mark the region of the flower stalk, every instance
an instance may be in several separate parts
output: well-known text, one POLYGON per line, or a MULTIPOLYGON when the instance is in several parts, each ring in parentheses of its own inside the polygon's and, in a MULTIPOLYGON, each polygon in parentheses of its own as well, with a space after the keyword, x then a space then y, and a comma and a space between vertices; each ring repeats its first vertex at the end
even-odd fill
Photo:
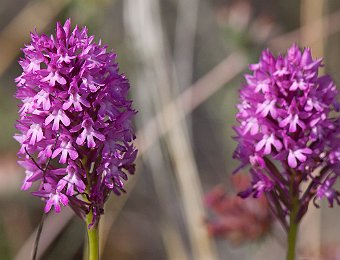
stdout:
POLYGON ((296 220, 297 210, 295 210, 291 213, 290 218, 290 224, 288 232, 287 241, 288 248, 287 249, 287 255, 286 260, 295 260, 295 255, 297 239, 298 229, 299 224, 296 220))
POLYGON ((99 236, 98 229, 99 223, 97 223, 91 226, 93 219, 93 212, 91 209, 90 211, 86 216, 86 226, 88 241, 88 260, 98 260, 99 258, 99 236))
POLYGON ((292 203, 291 206, 291 210, 289 218, 289 227, 287 237, 287 256, 286 260, 295 260, 296 251, 296 247, 298 230, 299 222, 297 218, 298 217, 299 207, 299 200, 297 191, 296 187, 299 183, 296 183, 296 173, 293 169, 292 172, 290 190, 292 203))

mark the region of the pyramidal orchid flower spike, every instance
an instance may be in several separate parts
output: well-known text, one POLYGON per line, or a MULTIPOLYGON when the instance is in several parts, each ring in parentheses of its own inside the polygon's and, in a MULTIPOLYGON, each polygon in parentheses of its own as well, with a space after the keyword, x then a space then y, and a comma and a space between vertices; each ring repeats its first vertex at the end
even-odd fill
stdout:
POLYGON ((318 72, 322 64, 322 59, 313 59, 309 47, 301 50, 294 44, 288 49, 287 54, 276 57, 268 50, 263 51, 259 63, 250 65, 251 74, 245 76, 246 82, 240 91, 240 100, 237 117, 239 124, 235 128, 238 145, 233 156, 242 163, 236 172, 241 168, 248 167, 253 182, 250 188, 238 194, 242 197, 265 195, 273 211, 287 232, 288 241, 287 260, 295 258, 295 246, 298 226, 312 201, 318 208, 318 201, 324 198, 328 200, 329 206, 333 207, 334 203, 340 204, 340 193, 335 189, 334 185, 340 173, 340 125, 338 95, 335 84, 328 75, 319 76, 318 72))
POLYGON ((48 36, 44 34, 31 33, 31 42, 22 49, 24 56, 19 62, 23 70, 22 74, 16 78, 17 86, 16 96, 21 102, 19 112, 20 117, 16 126, 19 132, 14 138, 21 144, 19 164, 27 171, 21 188, 25 190, 32 189, 34 195, 42 198, 45 203, 45 214, 53 208, 56 212, 60 212, 62 207, 69 205, 81 217, 87 220, 89 230, 96 229, 106 201, 111 193, 119 195, 124 191, 124 182, 135 170, 134 163, 137 151, 132 142, 135 138, 131 121, 136 112, 132 107, 132 101, 127 98, 129 87, 129 83, 125 76, 119 72, 115 53, 107 51, 107 47, 94 42, 94 36, 88 36, 86 27, 82 28, 76 27, 72 30, 69 19, 64 25, 57 23, 56 35, 48 36))

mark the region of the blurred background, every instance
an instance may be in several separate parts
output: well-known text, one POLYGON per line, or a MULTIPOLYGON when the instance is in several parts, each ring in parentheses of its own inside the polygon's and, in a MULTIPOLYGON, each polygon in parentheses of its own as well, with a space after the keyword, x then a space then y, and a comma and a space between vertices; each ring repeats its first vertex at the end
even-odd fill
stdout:
MULTIPOLYGON (((127 181, 127 194, 109 199, 101 225, 101 259, 131 260, 136 259, 169 259, 173 260, 202 259, 285 259, 285 237, 280 225, 262 214, 269 209, 253 201, 247 204, 261 211, 254 210, 234 212, 239 203, 233 200, 240 180, 231 182, 230 177, 237 164, 231 157, 236 144, 232 138, 239 90, 249 63, 256 62, 262 50, 268 47, 276 54, 283 52, 293 43, 312 47, 314 57, 325 57, 324 71, 331 74, 336 83, 340 84, 340 2, 335 0, 295 0, 277 1, 255 0, 50 0, 0 0, 0 248, 0 259, 29 259, 37 227, 41 219, 43 204, 39 199, 19 190, 25 173, 16 165, 16 153, 19 147, 13 138, 18 102, 14 99, 15 87, 14 78, 21 73, 17 60, 21 55, 20 48, 29 41, 29 32, 36 28, 39 33, 54 33, 55 23, 71 17, 73 24, 86 25, 92 34, 117 52, 121 71, 125 72, 131 83, 131 97, 139 113, 135 121, 139 154, 136 174, 127 181), (220 198, 222 205, 211 204, 220 198)), ((311 208, 301 227, 299 251, 300 259, 340 259, 340 238, 339 209, 328 209, 326 203, 321 210, 311 208)), ((82 259, 85 229, 82 222, 65 207, 59 215, 52 213, 46 217, 38 254, 41 259, 82 259)))

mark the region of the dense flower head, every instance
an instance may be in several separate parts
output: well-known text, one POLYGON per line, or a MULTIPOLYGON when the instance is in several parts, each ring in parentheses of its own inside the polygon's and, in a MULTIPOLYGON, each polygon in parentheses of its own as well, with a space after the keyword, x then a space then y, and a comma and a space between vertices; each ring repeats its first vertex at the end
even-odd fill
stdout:
POLYGON ((107 47, 93 41, 94 36, 88 36, 86 27, 82 28, 76 26, 72 31, 69 19, 62 25, 57 22, 56 35, 48 36, 44 34, 31 33, 31 42, 23 48, 24 58, 19 61, 24 73, 16 78, 17 86, 16 96, 21 102, 19 112, 20 117, 16 126, 20 133, 14 136, 21 146, 19 153, 20 159, 19 164, 26 169, 26 176, 21 189, 35 188, 34 195, 42 197, 46 201, 45 212, 49 211, 53 205, 56 212, 60 212, 60 205, 69 205, 81 215, 85 215, 91 209, 96 217, 103 212, 103 205, 111 191, 119 195, 124 189, 123 180, 127 180, 127 173, 134 174, 134 162, 137 152, 132 142, 135 137, 131 121, 136 112, 132 108, 132 101, 127 99, 129 83, 125 76, 119 72, 116 56, 114 52, 107 51, 107 47))
POLYGON ((294 43, 288 50, 286 55, 280 55, 276 57, 268 50, 263 51, 259 63, 250 65, 251 74, 245 76, 246 82, 240 91, 240 100, 237 117, 239 124, 235 129, 237 136, 238 146, 234 153, 234 157, 241 161, 240 168, 251 165, 252 187, 240 195, 247 196, 253 193, 255 197, 264 192, 270 192, 277 186, 282 193, 289 192, 286 188, 292 174, 295 174, 300 181, 313 181, 314 186, 310 189, 317 198, 327 197, 332 206, 334 200, 338 201, 338 193, 332 188, 337 177, 340 159, 340 138, 337 96, 338 92, 334 83, 329 75, 319 76, 319 69, 322 65, 322 59, 313 59, 309 48, 300 50, 294 43), (319 176, 315 177, 315 170, 321 171, 319 176))

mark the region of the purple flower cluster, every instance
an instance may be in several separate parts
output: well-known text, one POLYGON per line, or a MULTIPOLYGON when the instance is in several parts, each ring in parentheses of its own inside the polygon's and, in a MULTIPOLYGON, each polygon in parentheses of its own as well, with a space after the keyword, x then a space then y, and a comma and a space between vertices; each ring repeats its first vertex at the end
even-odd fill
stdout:
POLYGON ((300 202, 308 204, 311 199, 328 198, 331 207, 335 199, 338 203, 339 193, 332 188, 339 173, 340 153, 340 128, 338 110, 339 106, 336 100, 338 92, 334 83, 328 75, 322 76, 317 75, 323 59, 313 59, 309 47, 301 51, 295 44, 288 49, 287 54, 276 57, 267 49, 262 53, 259 63, 250 65, 251 74, 245 76, 246 82, 240 92, 240 102, 238 109, 237 119, 240 125, 235 128, 237 135, 238 146, 233 156, 242 162, 239 169, 249 165, 252 178, 252 187, 240 195, 247 197, 252 194, 256 197, 262 193, 278 195, 285 208, 289 208, 291 202, 284 199, 289 197, 292 177, 300 202), (303 181, 311 183, 303 195, 300 185, 303 181))
POLYGON ((130 122, 136 112, 131 107, 132 101, 127 99, 129 83, 125 76, 119 73, 115 53, 106 51, 107 47, 93 42, 94 36, 88 36, 86 27, 82 28, 77 27, 72 31, 69 19, 63 26, 57 22, 56 36, 39 35, 35 33, 31 33, 31 43, 23 48, 24 58, 19 62, 24 72, 16 79, 17 85, 17 91, 16 96, 22 103, 19 110, 20 118, 16 126, 20 133, 14 136, 21 146, 19 153, 20 160, 19 164, 26 169, 26 175, 21 189, 26 190, 34 187, 34 195, 41 197, 46 201, 45 212, 50 211, 52 205, 56 212, 60 212, 60 205, 69 205, 82 216, 92 210, 97 219, 103 211, 103 205, 111 191, 119 195, 124 189, 123 180, 127 180, 127 173, 134 174, 134 162, 137 152, 131 141, 136 138, 130 122))

